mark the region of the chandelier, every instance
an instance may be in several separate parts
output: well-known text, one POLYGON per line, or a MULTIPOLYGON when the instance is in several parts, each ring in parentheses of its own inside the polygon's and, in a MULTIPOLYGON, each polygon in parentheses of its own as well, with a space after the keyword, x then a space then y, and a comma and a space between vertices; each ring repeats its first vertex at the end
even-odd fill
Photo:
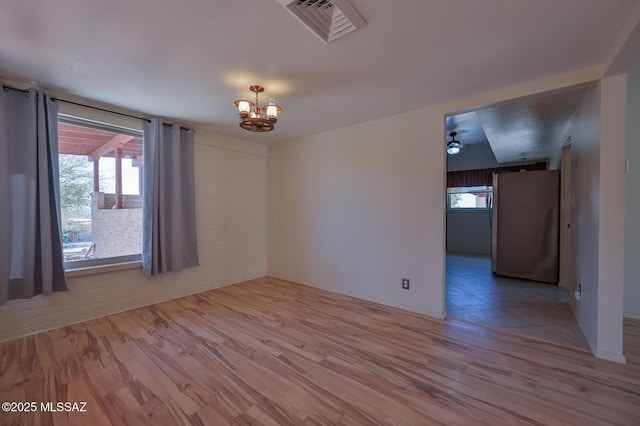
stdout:
POLYGON ((278 112, 282 112, 282 108, 276 105, 274 98, 269 98, 269 103, 260 109, 258 94, 264 92, 264 88, 259 85, 252 85, 249 89, 255 93, 255 103, 254 103, 243 98, 234 102, 234 106, 238 108, 240 120, 239 124, 243 129, 255 132, 267 132, 273 130, 277 121, 278 112))

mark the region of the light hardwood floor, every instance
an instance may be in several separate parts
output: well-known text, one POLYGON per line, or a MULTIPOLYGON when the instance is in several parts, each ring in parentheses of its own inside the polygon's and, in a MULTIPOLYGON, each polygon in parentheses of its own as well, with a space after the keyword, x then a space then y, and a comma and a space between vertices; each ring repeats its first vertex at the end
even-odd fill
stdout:
POLYGON ((355 425, 372 424, 407 425, 455 424, 640 425, 640 322, 628 321, 625 326, 627 365, 621 365, 596 359, 584 352, 453 320, 441 321, 273 278, 263 278, 35 335, 0 344, 0 401, 71 402, 87 401, 86 413, 0 413, 0 424, 157 425, 169 424, 222 425, 230 424, 303 425, 328 424, 355 425))

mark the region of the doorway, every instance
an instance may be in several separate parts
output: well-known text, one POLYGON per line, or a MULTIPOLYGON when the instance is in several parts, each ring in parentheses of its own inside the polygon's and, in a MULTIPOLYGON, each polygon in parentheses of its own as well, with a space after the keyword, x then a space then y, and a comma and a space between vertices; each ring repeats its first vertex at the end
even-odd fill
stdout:
POLYGON ((490 213, 479 208, 479 204, 468 210, 451 208, 451 194, 465 192, 465 188, 452 190, 451 186, 462 186, 461 181, 469 188, 476 188, 487 183, 458 177, 452 180, 449 172, 447 178, 447 202, 446 293, 447 317, 505 330, 513 333, 587 350, 589 346, 569 306, 570 296, 568 289, 572 287, 571 231, 570 227, 571 177, 570 137, 563 135, 584 93, 584 89, 577 88, 561 92, 518 99, 495 105, 447 116, 445 144, 449 142, 451 132, 455 132, 457 141, 463 148, 455 155, 447 155, 447 172, 465 171, 467 176, 482 176, 486 169, 509 168, 521 169, 543 162, 546 169, 560 169, 562 175, 560 193, 559 268, 558 285, 496 276, 492 273, 491 252, 478 247, 491 247, 491 240, 484 241, 479 233, 488 234, 490 213), (464 245, 453 237, 463 235, 464 245), (480 226, 472 225, 472 218, 480 226), (470 244, 477 240, 485 243, 470 244))

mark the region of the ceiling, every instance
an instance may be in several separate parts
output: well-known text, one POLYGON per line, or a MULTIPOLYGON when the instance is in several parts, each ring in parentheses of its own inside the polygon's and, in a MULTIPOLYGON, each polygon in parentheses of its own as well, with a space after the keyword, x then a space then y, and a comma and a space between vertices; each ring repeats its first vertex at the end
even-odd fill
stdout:
POLYGON ((61 121, 58 125, 58 138, 59 152, 62 154, 87 156, 88 161, 92 161, 103 157, 115 157, 117 149, 123 158, 132 158, 136 160, 137 164, 141 164, 143 160, 142 156, 143 150, 143 140, 141 136, 128 135, 61 121))
MULTIPOLYGON (((365 27, 326 45, 275 0, 238 0, 219 2, 208 0, 112 0, 103 2, 79 0, 4 0, 0 20, 0 78, 21 82, 33 82, 43 87, 182 122, 254 142, 266 144, 322 132, 404 112, 504 86, 581 69, 603 63, 622 27, 638 0, 457 0, 439 1, 411 0, 350 0, 367 22, 365 27), (274 131, 257 135, 240 129, 232 101, 250 96, 249 85, 260 84, 266 88, 264 100, 272 96, 284 110, 274 131)), ((485 132, 501 134, 496 117, 487 112, 485 132)))
MULTIPOLYGON (((485 162, 484 157, 491 155, 498 164, 509 164, 542 161, 552 158, 565 141, 561 138, 566 138, 565 131, 579 104, 589 87, 585 85, 547 94, 535 95, 512 100, 448 116, 446 120, 447 140, 451 140, 448 133, 456 131, 456 140, 463 144, 463 150, 457 156, 479 157, 481 162, 485 162)), ((473 168, 473 161, 469 158, 465 162, 468 168, 473 168)))

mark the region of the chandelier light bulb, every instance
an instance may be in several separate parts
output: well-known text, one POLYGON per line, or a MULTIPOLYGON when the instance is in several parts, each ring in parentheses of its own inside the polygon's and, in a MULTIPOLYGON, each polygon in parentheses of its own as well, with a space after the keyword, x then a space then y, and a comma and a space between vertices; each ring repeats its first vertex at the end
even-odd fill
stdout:
POLYGON ((251 110, 251 104, 245 99, 240 99, 240 101, 238 104, 238 112, 239 110, 242 114, 244 112, 249 113, 251 110))
POLYGON ((275 101, 274 97, 269 99, 269 104, 267 105, 266 112, 267 118, 270 119, 277 118, 278 110, 277 111, 277 106, 275 105, 275 101))

